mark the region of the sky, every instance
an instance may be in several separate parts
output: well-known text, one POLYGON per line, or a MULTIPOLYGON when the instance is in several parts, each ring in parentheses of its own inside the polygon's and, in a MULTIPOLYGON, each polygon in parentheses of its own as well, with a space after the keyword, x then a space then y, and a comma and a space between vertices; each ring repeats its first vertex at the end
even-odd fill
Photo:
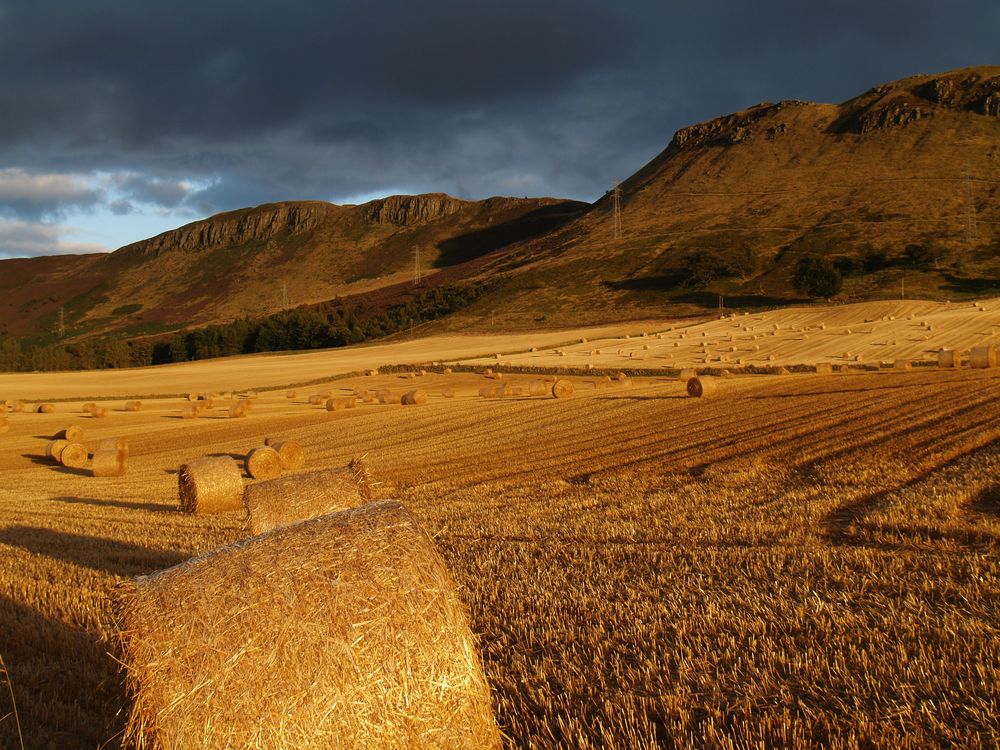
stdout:
POLYGON ((1000 3, 995 0, 659 0, 387 0, 264 2, 253 0, 0 0, 0 258, 107 251, 224 210, 281 200, 316 199, 350 204, 398 193, 445 192, 467 200, 499 195, 565 197, 592 201, 656 156, 679 128, 769 100, 844 101, 880 83, 911 75, 1000 62, 1000 3))

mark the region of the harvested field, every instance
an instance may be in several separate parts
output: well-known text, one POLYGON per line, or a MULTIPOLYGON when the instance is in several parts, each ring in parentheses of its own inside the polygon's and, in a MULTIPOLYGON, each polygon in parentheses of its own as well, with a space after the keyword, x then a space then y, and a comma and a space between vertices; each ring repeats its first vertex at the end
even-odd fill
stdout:
MULTIPOLYGON (((87 424, 87 443, 123 436, 130 446, 128 475, 100 480, 44 460, 46 442, 94 391, 59 391, 70 401, 52 414, 9 414, 10 431, 0 437, 0 556, 0 654, 9 672, 27 748, 94 748, 123 730, 125 693, 107 642, 112 632, 107 594, 123 578, 153 572, 246 536, 243 511, 190 516, 177 511, 177 468, 194 456, 240 456, 270 434, 301 443, 313 469, 340 467, 361 454, 376 480, 375 495, 400 499, 434 538, 470 612, 499 721, 510 748, 603 747, 996 747, 1000 738, 1000 425, 1000 370, 914 368, 910 371, 734 376, 710 399, 691 399, 675 374, 632 377, 632 388, 593 388, 594 377, 567 377, 576 387, 572 400, 523 396, 483 400, 479 374, 430 372, 420 381, 428 402, 420 409, 370 402, 338 413, 309 407, 257 382, 259 397, 245 419, 230 420, 223 411, 195 420, 178 419, 178 388, 143 389, 143 410, 87 424)), ((385 389, 401 381, 390 373, 332 381, 333 393, 385 389)), ((55 398, 64 378, 53 379, 54 392, 17 390, 25 375, 0 375, 0 391, 27 399, 55 398)), ((133 393, 125 371, 104 373, 109 396, 133 393)), ((0 747, 17 747, 15 724, 0 719, 0 747)), ((364 370, 389 361, 378 347, 368 347, 364 370)), ((503 382, 526 389, 538 376, 507 374, 503 382)), ((209 372, 185 380, 216 387, 209 372)), ((9 713, 7 690, 0 690, 0 718, 9 713)), ((966 347, 951 331, 948 346, 966 347)), ((886 361, 917 357, 903 350, 886 361)), ((274 387, 295 380, 275 376, 274 387)))

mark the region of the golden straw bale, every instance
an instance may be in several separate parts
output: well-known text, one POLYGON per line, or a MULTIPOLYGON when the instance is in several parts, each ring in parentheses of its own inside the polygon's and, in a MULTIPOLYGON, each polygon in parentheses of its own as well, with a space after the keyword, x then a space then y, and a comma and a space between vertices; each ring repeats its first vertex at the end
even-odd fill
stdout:
POLYGON ((113 605, 120 651, 131 707, 122 743, 126 747, 300 749, 461 748, 469 750, 500 750, 501 737, 492 714, 490 694, 464 607, 442 557, 412 514, 396 501, 384 501, 295 524, 224 547, 162 572, 124 582, 115 589, 113 605))
POLYGON ((214 513, 240 509, 242 505, 243 482, 240 470, 235 461, 227 456, 213 457, 195 459, 180 466, 178 474, 179 508, 182 512, 202 514, 214 513))
POLYGON ((304 449, 300 443, 296 441, 288 439, 282 440, 273 440, 270 438, 265 438, 265 445, 269 446, 277 452, 281 461, 281 465, 284 470, 296 470, 304 468, 306 462, 304 449))
POLYGON ((497 386, 481 386, 478 392, 479 396, 486 398, 495 398, 497 394, 497 386))
POLYGON ((273 479, 280 476, 283 468, 280 456, 276 450, 269 446, 262 446, 252 449, 246 456, 244 466, 247 474, 253 479, 273 479))
POLYGON ((519 385, 507 385, 507 395, 514 397, 519 397, 524 395, 524 388, 519 385))
POLYGON ((105 418, 107 415, 107 411, 106 407, 100 406, 95 406, 90 413, 92 418, 105 418))
POLYGON ((370 369, 366 371, 366 376, 372 377, 373 376, 377 376, 380 372, 376 369, 370 369))
POLYGON ((455 390, 452 388, 446 388, 442 390, 441 395, 445 398, 455 398, 455 390))
POLYGON ((193 392, 189 393, 188 393, 186 397, 188 401, 189 401, 193 402, 198 400, 200 394, 193 392))
POLYGON ((790 371, 786 367, 782 366, 775 369, 775 374, 784 376, 785 375, 790 375, 790 371))
POLYGON ((939 350, 937 359, 938 367, 943 368, 956 368, 961 367, 962 360, 960 352, 943 348, 939 350))
POLYGON ((48 403, 45 403, 37 405, 36 410, 37 413, 49 414, 54 412, 54 405, 48 403))
POLYGON ((207 410, 211 410, 215 408, 215 401, 213 397, 209 396, 204 399, 197 402, 197 404, 200 413, 204 413, 207 410))
POLYGON ((444 368, 442 374, 446 375, 450 375, 453 373, 452 372, 451 368, 444 368))
POLYGON ((245 400, 238 400, 230 405, 229 412, 229 418, 244 418, 248 415, 249 409, 249 402, 245 400))
POLYGON ((374 403, 377 399, 377 393, 372 390, 364 390, 362 398, 363 403, 374 403))
POLYGON ((71 425, 66 428, 58 432, 54 437, 54 439, 62 439, 71 442, 82 442, 84 438, 84 432, 83 428, 77 425, 71 425))
POLYGON ((60 462, 60 456, 63 449, 70 444, 70 441, 63 439, 56 439, 47 443, 45 451, 46 453, 46 457, 56 462, 60 462))
POLYGON ((912 370, 912 364, 910 360, 906 359, 898 359, 894 361, 893 368, 896 370, 912 370))
POLYGON ((182 419, 191 419, 196 417, 200 414, 197 408, 194 404, 192 404, 183 408, 180 415, 182 419))
POLYGON ((392 392, 390 389, 383 389, 377 393, 378 400, 380 404, 400 404, 400 395, 392 392))
POLYGON ((544 380, 535 380, 528 383, 528 396, 543 396, 548 393, 549 389, 544 380))
POLYGON ((318 405, 323 404, 325 400, 323 395, 317 393, 309 396, 308 401, 309 405, 318 405))
POLYGON ((339 411, 356 408, 356 398, 352 396, 350 397, 339 397, 328 399, 326 403, 326 407, 327 411, 339 411))
POLYGON ((697 377, 697 371, 693 368, 686 368, 681 370, 679 377, 680 380, 686 383, 692 378, 697 377))
POLYGON ((422 405, 427 403, 427 395, 425 391, 421 389, 414 389, 404 394, 401 399, 401 404, 406 405, 422 405))
POLYGON ((823 374, 829 374, 833 372, 831 363, 825 362, 821 363, 816 363, 815 368, 816 373, 823 374))
POLYGON ((137 412, 141 410, 142 406, 142 402, 137 400, 130 400, 125 403, 124 408, 125 412, 137 412))
POLYGON ((363 461, 356 459, 347 467, 326 469, 283 477, 247 486, 244 491, 243 500, 251 533, 257 535, 272 529, 330 513, 357 507, 371 500, 373 493, 371 480, 363 461))
POLYGON ((686 389, 689 396, 695 398, 700 398, 714 395, 717 389, 717 384, 715 378, 708 376, 696 376, 689 379, 686 384, 686 389))
POLYGON ((970 367, 978 369, 996 368, 998 364, 998 356, 997 347, 993 345, 983 346, 971 348, 969 359, 970 367))
POLYGON ((123 437, 101 439, 98 444, 97 451, 123 451, 125 454, 126 459, 129 454, 129 447, 128 440, 123 437))
POLYGON ((63 466, 71 468, 81 468, 85 466, 89 457, 89 453, 86 447, 80 443, 69 442, 61 450, 59 456, 59 461, 63 466))
POLYGON ((127 451, 115 449, 104 450, 98 449, 93 455, 91 468, 92 476, 97 477, 106 477, 121 476, 126 475, 128 455, 127 451))
POLYGON ((567 398, 573 395, 574 389, 573 383, 571 381, 560 379, 553 384, 551 391, 553 397, 558 399, 567 398))
POLYGON ((297 398, 297 392, 293 390, 291 391, 286 392, 286 398, 289 399, 293 399, 297 398))

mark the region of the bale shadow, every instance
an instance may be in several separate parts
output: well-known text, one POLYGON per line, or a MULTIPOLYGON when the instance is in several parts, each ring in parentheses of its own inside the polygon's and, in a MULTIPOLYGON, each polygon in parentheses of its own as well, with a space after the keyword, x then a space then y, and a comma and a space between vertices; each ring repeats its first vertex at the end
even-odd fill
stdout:
POLYGON ((110 500, 105 500, 93 498, 87 498, 71 496, 54 496, 48 500, 63 503, 89 505, 97 507, 118 508, 132 510, 142 510, 158 512, 173 512, 173 508, 161 504, 110 500))
POLYGON ((81 468, 66 467, 46 457, 33 454, 22 454, 22 457, 30 460, 32 464, 43 466, 53 471, 60 473, 78 476, 91 476, 88 470, 81 468))
POLYGON ((977 494, 973 499, 971 503, 971 508, 976 511, 981 513, 994 515, 1000 517, 1000 483, 986 488, 977 494))
POLYGON ((21 548, 30 552, 79 566, 86 567, 113 575, 132 577, 143 575, 176 565, 189 559, 189 555, 170 550, 151 549, 123 541, 64 532, 38 527, 15 525, 0 530, 0 543, 21 548))
MULTIPOLYGON (((8 671, 25 748, 75 748, 118 747, 112 740, 123 729, 125 713, 119 711, 127 701, 122 675, 115 660, 108 652, 107 646, 94 634, 46 616, 34 608, 0 595, 0 641, 3 645, 3 658, 8 671)), ((0 693, 0 747, 11 748, 20 747, 16 725, 11 709, 9 692, 4 688, 0 693)))

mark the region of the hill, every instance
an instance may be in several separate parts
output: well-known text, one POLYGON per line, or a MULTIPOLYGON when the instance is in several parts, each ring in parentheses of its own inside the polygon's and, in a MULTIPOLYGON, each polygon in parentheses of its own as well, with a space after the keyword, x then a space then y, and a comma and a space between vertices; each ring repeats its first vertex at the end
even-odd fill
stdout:
POLYGON ((4 298, 2 335, 46 335, 58 330, 60 310, 68 339, 114 331, 134 335, 215 322, 242 316, 260 316, 291 306, 325 301, 338 296, 363 295, 413 279, 416 269, 423 276, 459 266, 467 276, 481 255, 550 230, 587 207, 573 200, 498 198, 468 202, 440 194, 390 197, 355 206, 340 206, 320 201, 275 203, 223 213, 105 254, 0 261, 0 298, 4 298))
POLYGON ((677 131, 664 151, 620 185, 621 239, 614 239, 612 195, 606 195, 587 213, 550 234, 507 252, 503 265, 519 264, 518 273, 503 290, 480 305, 501 311, 506 324, 529 323, 542 317, 563 322, 588 322, 612 315, 678 314, 717 307, 720 292, 742 307, 769 306, 803 300, 791 282, 798 260, 815 254, 832 260, 845 278, 839 299, 852 301, 900 296, 904 272, 906 296, 937 299, 990 294, 1000 292, 1000 67, 981 67, 905 79, 876 87, 840 105, 790 101, 762 104, 677 131))

